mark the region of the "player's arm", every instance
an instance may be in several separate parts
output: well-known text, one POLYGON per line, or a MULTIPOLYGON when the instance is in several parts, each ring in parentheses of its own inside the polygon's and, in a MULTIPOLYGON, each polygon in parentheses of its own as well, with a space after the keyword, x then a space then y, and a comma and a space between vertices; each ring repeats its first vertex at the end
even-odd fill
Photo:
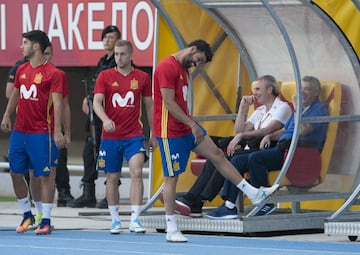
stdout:
POLYGON ((65 139, 66 143, 65 146, 67 147, 70 145, 71 141, 71 111, 68 97, 64 97, 66 98, 63 98, 63 123, 65 139))
POLYGON ((151 96, 147 97, 143 97, 143 101, 145 105, 147 116, 148 122, 150 129, 150 133, 149 146, 148 144, 149 150, 153 150, 156 147, 157 143, 155 137, 152 136, 152 127, 153 123, 152 119, 153 113, 153 100, 151 96))
POLYGON ((1 129, 5 132, 10 132, 12 128, 11 121, 11 115, 16 111, 17 103, 18 105, 19 93, 19 89, 13 87, 13 90, 8 102, 1 124, 1 129))
POLYGON ((62 149, 65 145, 65 140, 63 135, 62 134, 62 124, 63 104, 63 96, 61 92, 52 92, 52 96, 54 111, 54 138, 57 148, 62 149))
POLYGON ((12 82, 7 82, 6 87, 6 98, 9 99, 10 99, 10 97, 14 89, 14 83, 12 82))
POLYGON ((165 106, 172 115, 175 118, 191 128, 193 134, 195 138, 195 143, 200 143, 204 138, 203 134, 201 130, 195 121, 194 121, 189 117, 186 114, 179 106, 175 101, 175 92, 173 89, 167 88, 161 88, 161 92, 164 103, 165 106))
POLYGON ((100 93, 96 93, 94 94, 93 105, 93 109, 96 114, 101 120, 103 123, 103 127, 106 132, 114 132, 115 130, 115 124, 108 116, 105 112, 103 105, 103 101, 105 97, 104 94, 100 93))

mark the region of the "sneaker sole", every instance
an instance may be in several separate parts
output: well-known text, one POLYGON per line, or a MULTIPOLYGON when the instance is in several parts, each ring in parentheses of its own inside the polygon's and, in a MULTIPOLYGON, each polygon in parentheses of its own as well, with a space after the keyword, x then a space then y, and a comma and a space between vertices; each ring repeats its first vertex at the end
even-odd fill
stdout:
POLYGON ((193 218, 202 218, 202 213, 190 213, 190 215, 189 216, 193 218))
POLYGON ((142 234, 146 233, 146 230, 131 230, 130 228, 130 231, 131 233, 142 234))
POLYGON ((185 204, 178 200, 175 200, 176 207, 175 208, 175 212, 182 215, 186 216, 190 216, 191 212, 190 206, 189 208, 186 204, 185 204))
POLYGON ((254 215, 257 216, 266 216, 270 214, 276 210, 276 207, 273 208, 269 211, 264 214, 258 215, 254 215))
POLYGON ((208 218, 217 220, 216 219, 222 220, 220 219, 234 219, 238 218, 238 215, 228 215, 220 217, 213 216, 209 215, 204 215, 208 218))
POLYGON ((110 230, 110 233, 113 234, 120 234, 121 232, 121 230, 110 230))

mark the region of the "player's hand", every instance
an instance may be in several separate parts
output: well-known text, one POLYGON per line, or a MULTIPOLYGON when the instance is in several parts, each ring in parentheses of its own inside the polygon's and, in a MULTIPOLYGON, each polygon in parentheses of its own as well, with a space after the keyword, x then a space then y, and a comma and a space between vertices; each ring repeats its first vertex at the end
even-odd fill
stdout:
POLYGON ((65 146, 66 142, 65 137, 62 133, 63 132, 55 132, 54 135, 54 141, 56 145, 57 148, 60 149, 65 148, 65 146))
POLYGON ((157 146, 158 145, 157 140, 155 137, 151 136, 149 139, 147 148, 149 152, 153 152, 154 150, 157 146))
POLYGON ((103 127, 106 132, 110 133, 115 131, 115 123, 110 119, 108 119, 103 122, 103 127))
POLYGON ((204 135, 200 127, 195 123, 193 124, 195 125, 192 125, 191 129, 195 139, 194 143, 199 144, 204 140, 204 135))
POLYGON ((242 138, 242 134, 240 133, 238 133, 230 142, 227 147, 227 153, 229 156, 233 156, 235 152, 235 149, 238 144, 241 140, 242 138))
POLYGON ((10 118, 4 117, 1 123, 1 129, 2 131, 7 133, 11 131, 12 127, 11 125, 11 121, 10 118))
POLYGON ((259 145, 260 150, 269 148, 270 146, 271 141, 269 135, 265 135, 267 136, 264 136, 260 143, 260 147, 259 145))

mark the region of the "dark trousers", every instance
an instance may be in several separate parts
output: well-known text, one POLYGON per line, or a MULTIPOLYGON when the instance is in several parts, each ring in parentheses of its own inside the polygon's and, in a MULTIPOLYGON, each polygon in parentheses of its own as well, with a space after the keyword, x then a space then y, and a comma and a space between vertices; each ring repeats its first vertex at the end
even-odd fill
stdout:
POLYGON ((191 188, 188 192, 192 196, 197 197, 201 197, 201 199, 211 201, 214 199, 221 189, 223 185, 224 181, 224 177, 218 172, 212 162, 208 160, 206 160, 206 161, 200 173, 200 174, 191 188))
POLYGON ((95 115, 94 115, 95 137, 95 154, 94 151, 94 143, 93 138, 90 131, 90 120, 88 119, 86 124, 87 134, 86 139, 83 150, 84 174, 82 178, 82 182, 85 183, 89 183, 94 184, 95 181, 98 177, 98 173, 96 169, 97 156, 99 151, 101 134, 102 128, 102 123, 100 119, 95 115))
POLYGON ((63 190, 70 190, 69 179, 69 174, 67 166, 67 162, 68 158, 67 150, 68 149, 64 148, 59 151, 58 166, 56 170, 56 187, 58 191, 63 190))
MULTIPOLYGON (((281 169, 283 162, 284 152, 279 150, 277 146, 271 148, 263 150, 258 151, 254 151, 250 153, 245 153, 234 156, 230 161, 243 177, 245 172, 249 172, 250 176, 250 184, 258 188, 261 186, 269 186, 268 181, 268 171, 281 169)), ((235 203, 238 195, 239 189, 233 184, 229 181, 225 180, 224 184, 224 188, 222 194, 223 199, 235 203)))

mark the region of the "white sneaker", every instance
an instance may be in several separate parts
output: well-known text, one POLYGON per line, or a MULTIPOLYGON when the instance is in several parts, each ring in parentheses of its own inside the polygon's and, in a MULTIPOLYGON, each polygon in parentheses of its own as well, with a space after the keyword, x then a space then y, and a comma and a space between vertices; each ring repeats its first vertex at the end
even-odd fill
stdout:
POLYGON ((110 231, 111 234, 119 234, 121 231, 121 223, 119 221, 115 221, 114 223, 113 221, 110 231))
POLYGON ((273 186, 269 187, 261 187, 259 188, 257 193, 255 197, 251 198, 250 199, 253 205, 256 205, 260 203, 265 199, 272 194, 277 190, 279 186, 278 184, 274 184, 273 186))
POLYGON ((166 236, 166 240, 169 242, 186 242, 189 240, 178 230, 175 231, 170 233, 167 233, 166 236))
POLYGON ((141 233, 145 233, 146 231, 146 230, 142 225, 139 219, 134 220, 136 221, 131 221, 129 225, 129 228, 130 232, 141 233))

